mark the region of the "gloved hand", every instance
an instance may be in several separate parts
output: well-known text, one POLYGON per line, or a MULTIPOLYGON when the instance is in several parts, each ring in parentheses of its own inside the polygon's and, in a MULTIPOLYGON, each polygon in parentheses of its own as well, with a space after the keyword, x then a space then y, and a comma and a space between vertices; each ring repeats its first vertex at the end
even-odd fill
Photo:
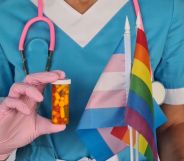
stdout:
POLYGON ((60 79, 64 79, 65 75, 62 71, 53 71, 51 72, 37 73, 30 75, 28 75, 22 83, 15 83, 11 88, 8 97, 4 99, 4 100, 0 105, 0 160, 5 160, 9 156, 11 152, 18 148, 26 145, 32 142, 33 140, 41 135, 46 134, 54 133, 65 130, 65 125, 54 125, 47 119, 40 116, 36 112, 37 103, 42 101, 43 97, 42 93, 44 88, 46 84, 51 83, 60 79))

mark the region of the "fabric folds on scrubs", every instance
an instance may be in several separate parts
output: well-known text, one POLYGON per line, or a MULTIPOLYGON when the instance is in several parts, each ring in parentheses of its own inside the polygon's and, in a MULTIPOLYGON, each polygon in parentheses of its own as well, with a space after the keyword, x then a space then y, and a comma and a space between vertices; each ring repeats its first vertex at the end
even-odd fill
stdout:
MULTIPOLYGON (((69 161, 75 161, 87 156, 93 158, 86 147, 81 141, 76 133, 76 129, 93 90, 101 74, 108 63, 123 36, 124 30, 125 17, 128 16, 130 22, 131 30, 132 51, 134 51, 136 34, 135 29, 135 22, 136 18, 132 2, 123 3, 123 0, 110 0, 102 2, 103 16, 109 16, 98 29, 94 31, 84 27, 85 23, 91 21, 93 26, 97 20, 93 17, 101 16, 102 10, 89 10, 84 17, 78 14, 67 7, 65 10, 60 10, 62 3, 57 0, 50 1, 46 0, 48 2, 45 12, 46 16, 54 20, 56 31, 56 49, 53 59, 53 64, 51 70, 61 70, 65 71, 68 77, 72 79, 71 92, 70 119, 70 124, 65 131, 57 134, 49 135, 40 137, 30 144, 18 150, 17 154, 16 161, 43 161, 47 160, 52 161, 56 158, 69 161), (68 20, 61 19, 57 19, 56 12, 70 14, 71 19, 67 19, 71 22, 68 27, 69 31, 64 28, 60 24, 68 20), (72 25, 83 23, 83 33, 90 33, 91 36, 87 38, 79 34, 81 30, 73 30, 72 25), (111 17, 106 11, 106 7, 105 2, 112 3, 112 9, 113 11, 111 17), (115 3, 122 3, 118 6, 115 11, 115 3), (91 14, 95 16, 87 16, 91 14)), ((158 0, 152 1, 145 1, 139 0, 144 21, 145 31, 147 35, 152 66, 155 80, 161 81, 167 89, 167 97, 165 103, 174 104, 184 104, 184 64, 182 60, 184 60, 184 38, 182 34, 184 31, 184 23, 183 19, 184 15, 184 1, 172 0, 162 1, 158 0)), ((13 82, 21 82, 25 76, 22 67, 22 63, 20 54, 18 50, 18 43, 23 28, 26 22, 37 15, 37 7, 29 0, 8 0, 4 1, 0 1, 0 71, 0 97, 6 97, 13 82)), ((39 72, 43 71, 46 63, 49 38, 49 33, 48 26, 43 23, 38 23, 31 28, 26 41, 26 49, 28 64, 31 73, 39 72)), ((51 118, 51 100, 50 85, 45 89, 44 97, 44 101, 41 105, 40 114, 48 118, 51 118)), ((124 161, 129 160, 129 149, 127 148, 121 153, 124 155, 119 154, 119 160, 124 161)), ((93 7, 96 9, 99 7, 93 7)))

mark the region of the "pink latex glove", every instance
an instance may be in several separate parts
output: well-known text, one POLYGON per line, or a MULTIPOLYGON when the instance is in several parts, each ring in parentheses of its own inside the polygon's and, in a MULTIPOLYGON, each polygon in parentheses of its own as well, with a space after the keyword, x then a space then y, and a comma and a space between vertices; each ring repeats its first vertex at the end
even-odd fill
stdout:
POLYGON ((43 101, 43 97, 42 93, 44 88, 46 84, 51 83, 59 79, 64 79, 65 75, 62 71, 53 71, 51 72, 37 73, 29 75, 25 78, 24 82, 14 84, 11 88, 8 96, 0 105, 0 160, 5 160, 9 156, 11 152, 20 147, 22 147, 30 143, 35 139, 41 135, 46 134, 54 133, 62 131, 65 129, 65 125, 55 125, 51 123, 51 121, 38 115, 36 112, 37 103, 43 101))

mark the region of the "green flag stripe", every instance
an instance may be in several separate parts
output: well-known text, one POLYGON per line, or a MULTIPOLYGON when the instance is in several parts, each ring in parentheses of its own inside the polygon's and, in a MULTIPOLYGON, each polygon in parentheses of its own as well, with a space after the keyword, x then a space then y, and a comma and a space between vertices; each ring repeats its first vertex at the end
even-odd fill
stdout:
POLYGON ((154 112, 153 109, 153 102, 152 98, 153 100, 151 93, 148 88, 142 80, 133 74, 131 74, 131 81, 130 90, 133 91, 144 100, 147 104, 149 108, 152 113, 154 112))
POLYGON ((147 159, 149 161, 154 161, 154 159, 151 148, 149 147, 151 146, 147 146, 147 147, 146 151, 144 155, 147 159))

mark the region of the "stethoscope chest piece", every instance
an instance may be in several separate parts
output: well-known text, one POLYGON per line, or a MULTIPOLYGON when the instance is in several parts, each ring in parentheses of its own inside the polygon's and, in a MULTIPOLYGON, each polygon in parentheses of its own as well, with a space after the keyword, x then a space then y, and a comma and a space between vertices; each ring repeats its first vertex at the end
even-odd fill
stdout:
POLYGON ((155 100, 159 105, 163 104, 166 96, 166 91, 164 86, 161 82, 157 81, 155 81, 152 83, 152 87, 153 97, 155 100))

